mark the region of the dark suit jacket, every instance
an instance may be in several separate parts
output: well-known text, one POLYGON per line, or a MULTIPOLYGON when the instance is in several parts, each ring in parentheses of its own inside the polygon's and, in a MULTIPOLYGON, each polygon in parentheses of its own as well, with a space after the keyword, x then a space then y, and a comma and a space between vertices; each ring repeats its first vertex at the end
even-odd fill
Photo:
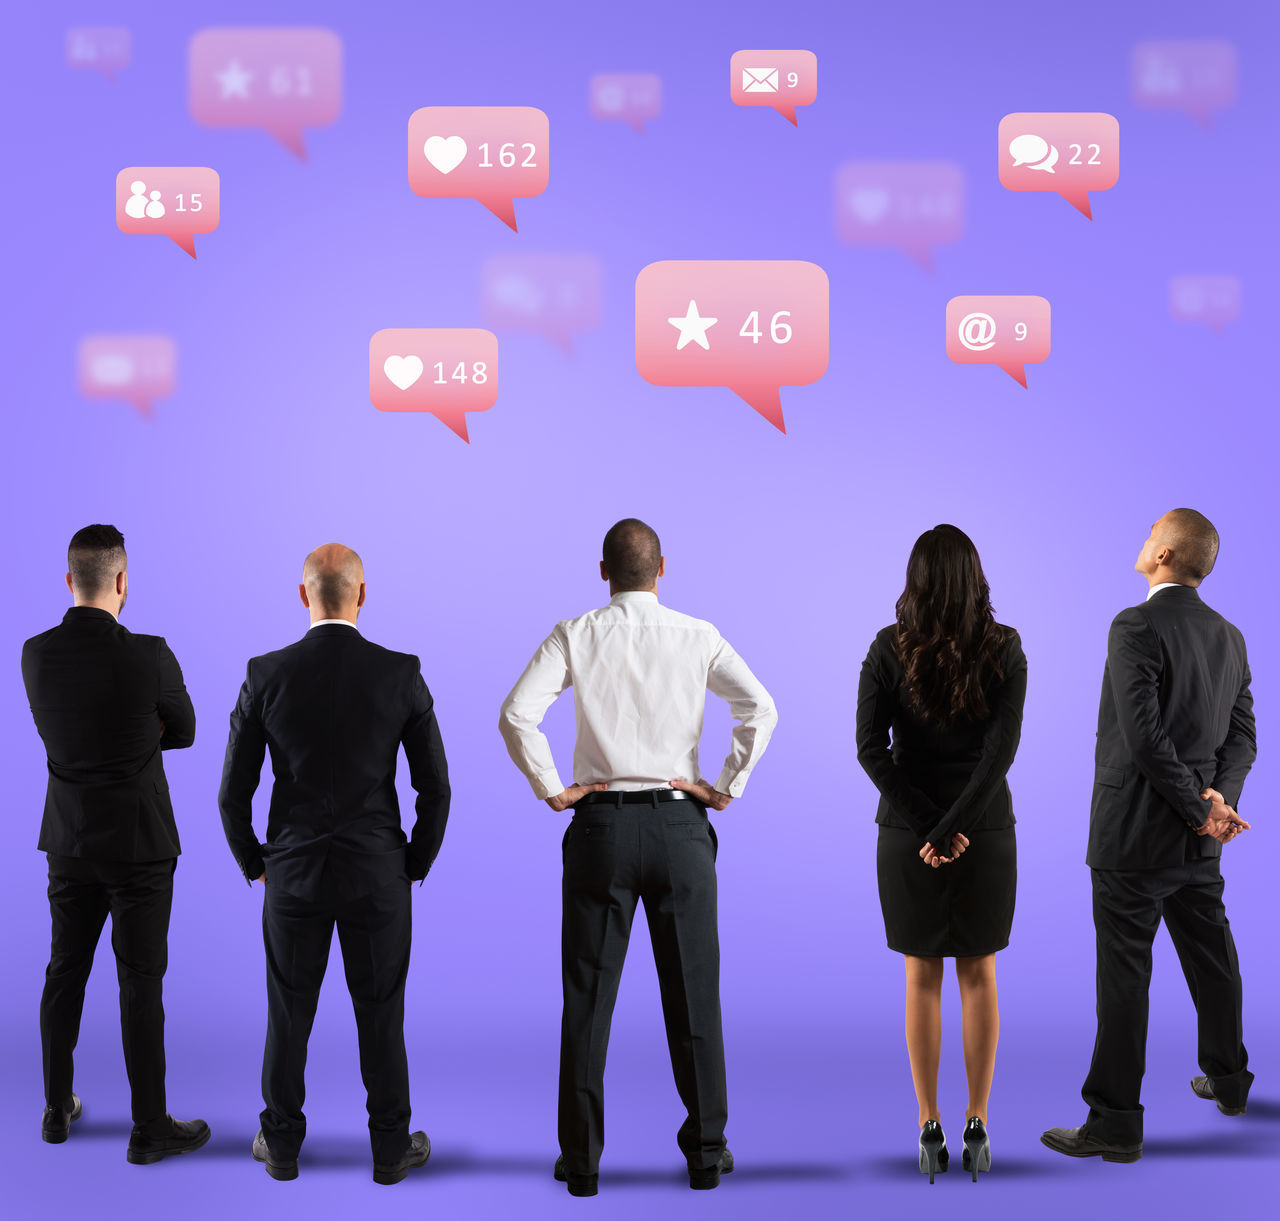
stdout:
POLYGON ((162 637, 131 633, 108 612, 90 607, 71 607, 59 625, 25 642, 22 653, 22 671, 29 704, 47 753, 48 785, 38 848, 49 853, 106 862, 147 862, 176 858, 181 848, 160 751, 188 747, 194 742, 195 714, 178 662, 162 637))
POLYGON ((342 899, 357 898, 397 878, 424 879, 435 858, 444 834, 450 799, 446 760, 430 694, 415 656, 390 651, 366 640, 353 626, 334 624, 313 627, 300 642, 251 660, 232 718, 219 798, 224 829, 233 853, 248 880, 267 872, 268 883, 305 899, 333 893, 342 899), (395 784, 398 749, 403 745, 417 797, 413 834, 406 843, 395 784), (252 802, 268 747, 274 775, 265 844, 260 843, 252 827, 252 802))
POLYGON ((1222 846, 1210 836, 1196 837, 1193 828, 1202 825, 1212 804, 1198 796, 1205 787, 1217 788, 1231 806, 1237 808, 1244 780, 1257 754, 1249 670, 1243 636, 1233 625, 1202 602, 1195 588, 1179 585, 1159 591, 1143 604, 1122 611, 1111 624, 1099 713, 1087 863, 1095 869, 1144 870, 1179 865, 1189 856, 1220 857, 1222 846))
POLYGON ((878 824, 912 830, 925 842, 942 848, 953 834, 1008 827, 1015 823, 1006 776, 1019 744, 1028 667, 1017 632, 1010 630, 1001 660, 1003 678, 992 677, 986 691, 990 713, 984 721, 942 729, 921 720, 903 697, 904 671, 896 650, 896 624, 878 633, 863 664, 859 685, 856 730, 858 760, 881 793, 876 818, 878 824))

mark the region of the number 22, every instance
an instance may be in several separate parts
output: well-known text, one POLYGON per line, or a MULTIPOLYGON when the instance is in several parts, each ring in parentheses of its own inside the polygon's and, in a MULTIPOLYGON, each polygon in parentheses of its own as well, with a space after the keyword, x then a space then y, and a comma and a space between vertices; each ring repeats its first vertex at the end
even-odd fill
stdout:
POLYGON ((1092 143, 1087 146, 1092 150, 1091 158, 1086 162, 1081 162, 1080 157, 1083 150, 1081 145, 1073 143, 1068 146, 1074 150, 1074 154, 1068 163, 1072 165, 1088 164, 1089 165, 1100 165, 1100 144, 1092 143))

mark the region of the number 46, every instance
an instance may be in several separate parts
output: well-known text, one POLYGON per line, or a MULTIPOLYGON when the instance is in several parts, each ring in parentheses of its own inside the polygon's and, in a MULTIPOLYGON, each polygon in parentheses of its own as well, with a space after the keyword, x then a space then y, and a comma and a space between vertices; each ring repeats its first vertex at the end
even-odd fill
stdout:
MULTIPOLYGON (((783 310, 775 313, 770 322, 770 337, 774 343, 785 344, 792 339, 792 326, 782 319, 789 318, 791 311, 783 310)), ((759 310, 753 310, 748 315, 739 331, 739 335, 750 339, 753 344, 759 343, 763 333, 759 326, 759 310)))

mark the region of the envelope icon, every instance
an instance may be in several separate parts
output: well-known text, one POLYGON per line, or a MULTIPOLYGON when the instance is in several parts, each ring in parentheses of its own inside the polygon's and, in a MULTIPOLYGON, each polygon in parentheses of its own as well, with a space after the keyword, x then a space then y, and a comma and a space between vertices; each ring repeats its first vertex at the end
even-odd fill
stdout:
POLYGON ((778 93, 778 69, 774 67, 754 67, 742 69, 742 93, 778 93))

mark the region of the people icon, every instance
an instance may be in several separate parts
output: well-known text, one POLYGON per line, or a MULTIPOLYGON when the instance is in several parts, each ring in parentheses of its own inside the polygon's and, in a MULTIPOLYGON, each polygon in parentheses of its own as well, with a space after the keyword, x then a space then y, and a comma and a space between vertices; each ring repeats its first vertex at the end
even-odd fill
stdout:
POLYGON ((165 215, 166 209, 161 200, 161 191, 152 189, 148 197, 145 182, 136 179, 130 185, 131 195, 125 206, 126 215, 135 219, 149 218, 158 219, 165 215))

